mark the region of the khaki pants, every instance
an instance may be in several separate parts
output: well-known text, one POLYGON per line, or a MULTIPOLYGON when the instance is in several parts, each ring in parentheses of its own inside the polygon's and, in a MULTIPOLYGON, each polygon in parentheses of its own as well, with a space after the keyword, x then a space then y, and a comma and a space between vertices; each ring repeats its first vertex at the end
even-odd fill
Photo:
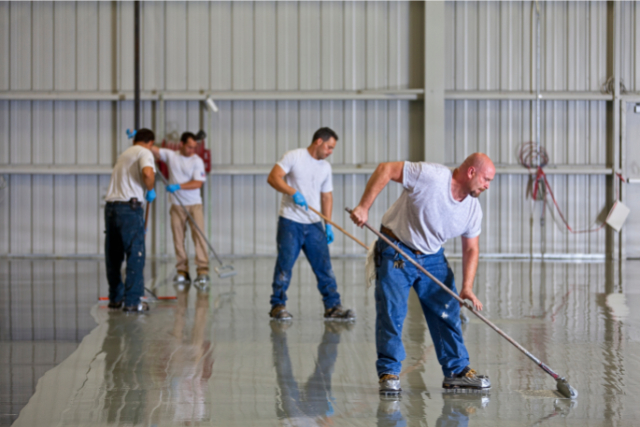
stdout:
MULTIPOLYGON (((188 272, 188 259, 185 248, 184 241, 185 239, 186 225, 189 220, 181 206, 173 204, 170 209, 171 222, 175 251, 177 260, 176 267, 178 271, 188 272)), ((205 240, 190 223, 192 237, 195 245, 196 255, 197 274, 208 274, 209 266, 207 247, 205 240)), ((204 225, 203 204, 197 204, 195 205, 185 206, 199 228, 204 231, 204 225)))

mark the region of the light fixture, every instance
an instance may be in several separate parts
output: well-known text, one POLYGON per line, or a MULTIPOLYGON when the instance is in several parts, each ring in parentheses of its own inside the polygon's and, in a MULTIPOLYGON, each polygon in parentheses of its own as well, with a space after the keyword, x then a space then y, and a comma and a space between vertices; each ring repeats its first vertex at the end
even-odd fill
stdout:
POLYGON ((210 95, 206 97, 205 103, 206 105, 208 110, 217 113, 219 110, 216 104, 211 95, 210 95))

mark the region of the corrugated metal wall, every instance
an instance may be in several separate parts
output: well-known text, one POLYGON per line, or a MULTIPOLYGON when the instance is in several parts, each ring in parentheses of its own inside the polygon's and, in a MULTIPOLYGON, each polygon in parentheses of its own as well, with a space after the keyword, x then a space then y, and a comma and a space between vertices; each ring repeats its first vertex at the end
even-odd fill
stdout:
MULTIPOLYGON (((536 42, 534 2, 446 2, 446 89, 452 90, 536 91, 536 42)), ((541 78, 543 91, 598 91, 607 78, 607 6, 605 2, 541 2, 541 78)), ((457 163, 473 152, 480 151, 489 154, 495 162, 505 165, 518 165, 517 153, 522 143, 534 140, 536 119, 535 101, 456 101, 446 101, 447 162, 457 163)), ((606 101, 543 101, 541 109, 541 143, 548 151, 551 164, 584 164, 605 166, 606 162, 606 101)), ((481 197, 485 219, 482 238, 483 250, 488 252, 539 253, 541 244, 539 218, 542 207, 536 203, 533 226, 530 222, 532 207, 530 201, 525 199, 529 177, 520 175, 497 175, 491 190, 481 197)), ((567 219, 574 229, 590 228, 605 205, 605 176, 550 176, 550 183, 567 219)), ((546 251, 552 253, 605 253, 605 232, 570 235, 555 214, 555 219, 547 214, 545 230, 546 251)), ((459 248, 450 243, 449 249, 455 251, 459 248)))
MULTIPOLYGON (((144 90, 347 90, 421 87, 420 69, 423 56, 421 50, 411 53, 412 10, 423 8, 420 3, 394 2, 218 2, 214 3, 144 2, 142 6, 142 84, 144 90)), ((409 135, 411 107, 407 101, 219 101, 220 114, 210 117, 199 101, 166 101, 166 133, 203 128, 208 130, 214 165, 272 164, 287 150, 308 145, 313 131, 324 124, 334 127, 342 139, 331 161, 335 164, 373 163, 385 160, 410 158, 411 139, 420 147, 422 134, 409 135)), ((129 90, 133 88, 132 3, 35 3, 5 2, 0 5, 2 43, 0 49, 0 90, 129 90)), ((117 154, 128 146, 124 130, 133 126, 132 102, 60 101, 0 101, 0 164, 111 165, 117 154)), ((102 207, 109 176, 11 175, 2 206, 1 253, 97 253, 102 251, 102 207)), ((222 253, 246 254, 274 252, 278 197, 266 184, 266 175, 212 176, 205 189, 213 239, 222 253)), ((362 174, 335 177, 336 217, 341 218, 342 206, 353 204, 366 182, 362 174)), ((157 128, 153 102, 143 102, 143 125, 157 128)), ((339 237, 334 252, 351 251, 354 246, 339 237)), ((166 248, 166 234, 157 239, 157 251, 166 248)), ((386 195, 380 199, 387 206, 386 195)))
MULTIPOLYGON (((142 85, 144 90, 344 90, 421 88, 424 84, 424 4, 409 2, 144 2, 142 6, 142 85)), ((220 114, 206 113, 199 101, 166 101, 165 129, 159 129, 158 102, 144 101, 142 124, 166 133, 205 128, 215 165, 272 165, 286 150, 307 145, 313 131, 322 124, 334 127, 342 138, 331 161, 336 166, 402 159, 421 160, 424 143, 421 101, 219 101, 220 114)), ((0 90, 116 91, 133 89, 133 6, 131 2, 0 2, 0 90)), ((0 101, 0 164, 49 165, 112 165, 116 155, 129 145, 123 130, 133 126, 132 101, 0 101)), ((108 175, 9 175, 7 189, 0 191, 0 254, 60 253, 102 253, 102 210, 108 175)), ((534 26, 532 2, 446 2, 446 90, 533 90, 535 82, 534 26)), ((542 90, 597 91, 607 78, 607 5, 602 2, 542 2, 542 90)), ((279 199, 262 175, 217 175, 210 178, 205 190, 208 232, 221 253, 246 254, 273 253, 279 199)), ((486 151, 500 164, 515 165, 518 145, 534 138, 535 108, 531 101, 446 101, 446 162, 457 163, 474 150, 486 151)), ((553 164, 606 164, 606 101, 544 101, 542 107, 542 143, 547 147, 553 164)), ((530 223, 531 204, 524 196, 529 178, 518 175, 499 175, 482 201, 485 215, 482 243, 483 252, 524 253, 540 251, 539 223, 530 223)), ((605 206, 605 176, 551 176, 551 184, 569 222, 577 228, 589 227, 605 206)), ((546 251, 558 253, 604 253, 604 231, 576 236, 569 234, 547 214, 546 251)), ((623 78, 628 89, 636 90, 636 5, 623 4, 623 78)), ((368 175, 336 174, 334 219, 349 225, 342 208, 357 204, 368 175)), ((155 238, 148 238, 156 253, 173 252, 161 201, 154 217, 155 238)), ((392 184, 376 203, 371 217, 374 224, 399 193, 399 187, 392 184)), ((339 235, 331 250, 334 254, 361 253, 357 246, 339 235)), ((370 236, 347 225, 359 237, 370 242, 370 236)), ((459 251, 452 241, 447 250, 459 251)))

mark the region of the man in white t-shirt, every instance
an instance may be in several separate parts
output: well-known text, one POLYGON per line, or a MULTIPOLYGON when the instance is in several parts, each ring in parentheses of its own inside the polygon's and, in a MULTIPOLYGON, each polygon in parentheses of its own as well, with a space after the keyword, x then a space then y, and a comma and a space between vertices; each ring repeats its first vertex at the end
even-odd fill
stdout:
MULTIPOLYGON (((188 259, 184 244, 186 228, 189 218, 180 204, 181 202, 194 219, 199 229, 204 230, 204 216, 201 193, 201 189, 206 179, 204 162, 196 153, 197 144, 195 135, 190 132, 184 132, 181 137, 178 151, 155 147, 152 148, 154 155, 168 165, 169 173, 169 184, 166 189, 171 194, 170 198, 172 203, 170 210, 171 225, 177 262, 176 267, 177 273, 174 279, 175 284, 181 287, 187 287, 191 282, 189 274, 188 259)), ((197 276, 194 284, 201 290, 206 289, 209 279, 209 262, 206 242, 198 232, 196 227, 190 226, 196 253, 197 276)))
MULTIPOLYGON (((351 219, 360 227, 368 220, 368 212, 376 197, 391 180, 403 184, 403 193, 382 218, 381 232, 389 238, 452 291, 457 292, 453 274, 444 255, 442 245, 449 239, 461 236, 463 256, 463 284, 459 297, 470 300, 478 311, 482 309, 482 304, 472 291, 479 255, 479 236, 481 231, 482 211, 477 197, 488 188, 495 174, 495 168, 489 157, 481 153, 474 153, 452 172, 446 166, 421 162, 392 162, 380 164, 368 182, 360 203, 352 212, 351 219)), ((396 251, 382 240, 377 240, 375 256, 377 277, 375 293, 376 305, 376 342, 378 357, 376 364, 381 394, 396 394, 401 391, 399 377, 405 354, 402 338, 402 327, 406 316, 409 291, 413 287, 420 301, 444 375, 443 388, 485 389, 490 387, 489 378, 478 374, 469 367, 469 357, 462 335, 459 303, 451 296, 409 262, 404 261, 396 251)))
POLYGON ((124 151, 119 157, 113 170, 106 197, 105 216, 106 235, 105 240, 105 255, 107 275, 109 286, 109 308, 114 309, 122 308, 126 312, 143 312, 149 309, 147 303, 140 300, 144 293, 144 284, 143 271, 145 263, 145 240, 143 199, 150 203, 157 197, 154 189, 155 179, 155 163, 150 149, 154 142, 154 133, 148 129, 140 129, 135 133, 133 146, 124 151), (122 282, 121 267, 126 255, 126 282, 122 282))
POLYGON ((309 205, 331 220, 333 200, 331 164, 325 160, 331 155, 338 139, 337 134, 329 128, 325 127, 315 131, 310 147, 288 151, 273 168, 268 177, 268 183, 275 189, 283 194, 279 216, 277 236, 278 257, 275 268, 272 289, 270 317, 275 320, 285 321, 292 319, 292 315, 286 310, 286 292, 289 286, 293 267, 301 250, 304 252, 316 276, 319 290, 322 296, 325 309, 324 320, 355 320, 355 315, 352 310, 346 310, 342 308, 335 278, 332 268, 328 246, 335 238, 330 224, 323 225, 320 217, 308 209, 309 205))

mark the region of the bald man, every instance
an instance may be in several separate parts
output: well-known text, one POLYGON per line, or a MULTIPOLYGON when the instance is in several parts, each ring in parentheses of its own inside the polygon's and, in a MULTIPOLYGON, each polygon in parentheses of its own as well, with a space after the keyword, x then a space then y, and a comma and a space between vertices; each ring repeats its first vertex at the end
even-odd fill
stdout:
MULTIPOLYGON (((481 153, 474 153, 452 172, 443 165, 420 162, 392 162, 380 164, 368 182, 359 205, 352 211, 351 220, 360 227, 368 220, 368 212, 375 199, 390 180, 401 183, 405 190, 383 217, 380 231, 384 234, 451 290, 457 292, 453 274, 444 255, 442 246, 447 240, 461 236, 463 255, 463 285, 459 296, 472 302, 476 309, 481 310, 482 304, 472 291, 479 255, 479 236, 481 231, 482 211, 478 198, 489 186, 495 174, 495 168, 489 157, 481 153)), ((462 337, 459 303, 451 296, 383 241, 379 239, 374 250, 377 276, 375 293, 376 305, 376 343, 378 358, 376 363, 381 394, 398 394, 401 390, 399 376, 405 355, 402 339, 402 330, 407 311, 408 293, 413 286, 420 301, 444 376, 443 388, 489 389, 490 385, 489 377, 477 374, 469 365, 469 356, 462 337)))

